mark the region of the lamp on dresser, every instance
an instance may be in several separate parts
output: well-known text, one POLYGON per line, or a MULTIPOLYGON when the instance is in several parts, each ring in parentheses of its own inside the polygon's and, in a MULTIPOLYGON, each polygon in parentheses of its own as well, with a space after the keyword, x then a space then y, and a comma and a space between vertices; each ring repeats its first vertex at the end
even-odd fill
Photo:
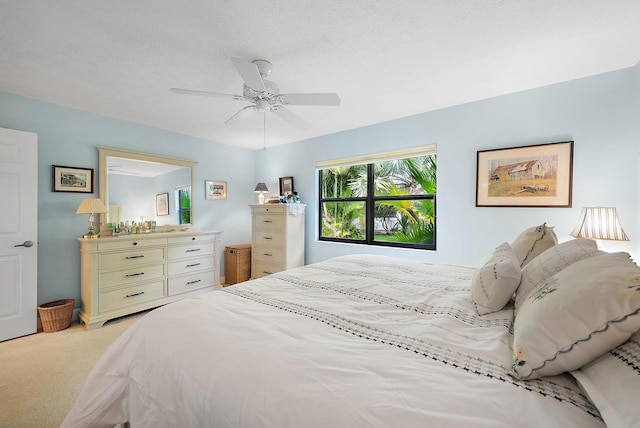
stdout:
POLYGON ((603 240, 608 240, 629 241, 628 237, 624 231, 619 221, 615 207, 584 207, 577 225, 571 233, 571 237, 603 240))
POLYGON ((256 186, 255 190, 254 191, 259 194, 258 195, 258 203, 260 204, 264 204, 265 197, 264 194, 268 192, 268 188, 264 182, 259 182, 256 186))
POLYGON ((83 200, 76 212, 76 214, 90 214, 89 219, 90 226, 89 228, 89 232, 83 236, 86 239, 93 239, 98 238, 98 234, 95 233, 94 220, 94 215, 97 213, 106 213, 107 209, 101 199, 93 198, 89 198, 83 200))

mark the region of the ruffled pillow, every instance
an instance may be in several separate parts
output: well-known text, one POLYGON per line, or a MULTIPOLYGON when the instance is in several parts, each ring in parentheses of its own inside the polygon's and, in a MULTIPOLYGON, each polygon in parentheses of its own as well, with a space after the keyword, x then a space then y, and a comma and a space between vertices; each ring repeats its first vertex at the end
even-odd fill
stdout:
POLYGON ((514 320, 513 348, 514 352, 513 374, 520 379, 533 379, 543 376, 555 375, 579 368, 628 340, 630 336, 640 329, 640 269, 630 258, 629 254, 621 252, 601 255, 576 262, 549 278, 524 300, 514 320))
POLYGON ((521 270, 519 261, 513 250, 509 244, 505 242, 494 249, 489 255, 486 262, 479 268, 475 271, 472 281, 472 299, 476 307, 478 314, 483 315, 501 310, 509 301, 520 283, 521 270))
POLYGON ((552 228, 546 226, 546 223, 541 224, 543 225, 531 227, 523 231, 511 244, 512 247, 518 258, 521 268, 526 265, 538 255, 547 249, 557 244, 557 238, 555 233, 552 228))
POLYGON ((581 260, 599 255, 605 254, 605 252, 598 250, 596 242, 592 240, 580 238, 564 242, 554 246, 544 251, 523 268, 521 281, 515 296, 515 308, 516 314, 525 298, 536 289, 550 277, 570 265, 581 260))

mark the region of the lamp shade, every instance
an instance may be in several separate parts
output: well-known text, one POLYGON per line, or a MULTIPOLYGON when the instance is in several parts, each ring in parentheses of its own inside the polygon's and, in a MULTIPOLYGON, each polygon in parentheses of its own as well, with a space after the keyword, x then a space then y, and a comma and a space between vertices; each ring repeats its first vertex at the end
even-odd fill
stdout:
POLYGON ((93 198, 84 199, 79 207, 76 212, 76 214, 85 214, 104 213, 108 211, 101 199, 93 198))
POLYGON ((571 233, 571 236, 578 238, 596 239, 603 240, 613 240, 628 241, 629 239, 622 227, 619 221, 615 207, 584 207, 577 225, 571 233))
POLYGON ((259 182, 256 186, 255 190, 253 191, 258 192, 268 192, 268 189, 265 183, 263 182, 259 182))

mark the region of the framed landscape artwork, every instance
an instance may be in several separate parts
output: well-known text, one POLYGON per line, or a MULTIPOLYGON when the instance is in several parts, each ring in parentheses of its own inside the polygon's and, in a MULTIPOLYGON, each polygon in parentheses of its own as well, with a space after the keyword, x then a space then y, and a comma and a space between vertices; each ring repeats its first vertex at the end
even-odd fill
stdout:
POLYGON ((476 207, 571 207, 572 187, 573 141, 568 141, 545 144, 479 151, 477 153, 476 207))
POLYGON ((68 192, 93 193, 94 189, 93 184, 93 169, 89 168, 80 168, 56 165, 52 165, 53 192, 68 192))
POLYGON ((205 199, 216 200, 222 200, 227 199, 227 181, 217 181, 205 180, 205 199))

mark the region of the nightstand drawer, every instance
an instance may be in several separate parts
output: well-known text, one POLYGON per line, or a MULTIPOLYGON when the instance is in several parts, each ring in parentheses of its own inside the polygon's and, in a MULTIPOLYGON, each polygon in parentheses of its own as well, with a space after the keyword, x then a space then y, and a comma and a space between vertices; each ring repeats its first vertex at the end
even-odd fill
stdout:
POLYGON ((100 311, 106 311, 113 310, 153 300, 164 298, 164 282, 162 279, 154 282, 123 288, 100 293, 100 311))
POLYGON ((155 265, 135 267, 126 269, 99 273, 99 288, 103 289, 110 286, 121 285, 164 277, 164 264, 159 264, 155 265))
POLYGON ((126 268, 129 266, 140 264, 145 264, 164 261, 164 248, 141 248, 123 252, 109 253, 104 253, 99 255, 99 269, 106 269, 122 267, 126 268))
POLYGON ((214 267, 214 258, 211 256, 206 256, 204 257, 192 258, 179 261, 170 262, 168 265, 168 275, 172 275, 185 273, 198 270, 206 269, 214 267))

